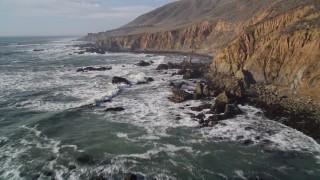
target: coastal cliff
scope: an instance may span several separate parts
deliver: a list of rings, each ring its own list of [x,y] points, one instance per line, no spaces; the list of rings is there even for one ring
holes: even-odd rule
[[[162,32],[148,33],[134,35],[114,36],[102,39],[97,40],[96,42],[98,46],[108,47],[115,50],[147,50],[176,51],[185,51],[183,52],[191,51],[195,51],[199,52],[208,53],[212,47],[216,45],[214,44],[209,45],[206,41],[208,37],[214,31],[214,26],[208,22],[203,22],[203,23],[190,26],[186,28]],[[204,45],[207,44],[206,49],[202,48],[206,46]]]
[[[215,56],[210,70],[211,74],[223,74],[231,76],[237,76],[238,72],[245,71],[252,77],[254,83],[265,85],[271,85],[294,94],[298,94],[318,101],[320,96],[320,40],[320,14],[319,1],[313,0],[306,0],[302,1],[292,0],[287,1],[281,0],[265,0],[261,1],[245,0],[234,1],[230,0],[223,1],[217,0],[183,0],[172,3],[141,16],[132,22],[118,29],[89,35],[82,39],[95,41],[97,46],[110,50],[133,51],[147,51],[185,52],[205,54]],[[185,16],[190,18],[182,18]]]
[[[265,84],[272,84],[280,88],[288,88],[302,94],[318,98],[320,94],[320,71],[318,70],[320,67],[320,36],[319,23],[320,13],[314,5],[299,7],[277,16],[249,27],[236,39],[229,44],[226,48],[219,50],[211,67],[213,72],[234,75],[240,70],[245,70],[252,74],[255,81]]]

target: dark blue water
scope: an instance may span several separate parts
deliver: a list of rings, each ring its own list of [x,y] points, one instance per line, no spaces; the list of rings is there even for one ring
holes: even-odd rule
[[[92,54],[77,55],[72,53],[80,50],[72,45],[82,43],[66,37],[20,37],[16,38],[0,38],[0,179],[88,179],[100,175],[108,179],[122,179],[125,173],[132,172],[140,175],[145,179],[290,179],[320,179],[320,145],[311,138],[295,130],[264,118],[259,109],[248,106],[239,106],[246,113],[233,119],[227,120],[212,128],[199,128],[197,123],[187,113],[193,112],[188,107],[202,103],[198,101],[175,104],[166,99],[170,94],[169,81],[181,81],[181,76],[170,76],[176,70],[171,70],[167,73],[155,70],[159,63],[180,62],[182,57],[169,55],[148,57],[144,54],[116,53],[108,53],[104,55]],[[77,68],[87,66],[112,66],[112,71],[76,73]],[[121,85],[113,85],[110,80],[114,76],[123,76],[134,84],[133,86]],[[138,67],[133,65],[142,60],[156,62],[149,67]],[[138,81],[143,81],[145,77],[152,77],[155,81],[149,84],[135,85]],[[108,107],[122,107],[126,110],[119,112],[104,112]],[[193,91],[194,85],[193,80],[182,88]],[[255,143],[243,146],[244,141],[250,139]],[[45,49],[40,52],[33,52],[33,49]],[[96,103],[106,100],[112,100],[101,104]]]

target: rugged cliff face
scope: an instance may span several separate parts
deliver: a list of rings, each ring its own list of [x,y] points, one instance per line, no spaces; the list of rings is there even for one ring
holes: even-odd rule
[[[109,37],[102,39],[97,40],[97,44],[100,46],[105,46],[117,50],[149,50],[172,51],[195,51],[205,53],[210,53],[210,49],[214,50],[215,43],[211,44],[207,42],[208,38],[214,30],[215,26],[206,21],[202,23],[190,26],[190,27],[162,32],[148,33],[133,35],[115,36]]]
[[[216,55],[211,68],[211,72],[235,76],[245,69],[257,83],[276,86],[284,89],[293,90],[300,94],[320,97],[320,19],[320,2],[316,0],[217,0],[181,0],[157,9],[140,17],[119,29],[95,34],[89,34],[83,39],[96,41],[97,45],[114,50],[174,51],[192,52],[212,55]]]
[[[258,23],[245,29],[242,34],[225,48],[218,51],[216,58],[212,65],[212,71],[215,72],[234,75],[240,70],[245,70],[251,73],[254,79],[258,82],[266,84],[272,84],[283,88],[287,87],[297,91],[302,94],[316,96],[320,95],[320,32],[319,25],[320,13],[318,9],[314,4],[296,8],[272,18]]]

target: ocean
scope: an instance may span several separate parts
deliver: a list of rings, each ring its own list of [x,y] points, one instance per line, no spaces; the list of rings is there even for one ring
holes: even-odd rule
[[[183,81],[181,76],[171,76],[177,70],[157,71],[156,67],[162,63],[182,61],[183,56],[166,54],[148,56],[144,54],[122,53],[90,54],[73,54],[80,49],[72,45],[84,43],[77,41],[77,37],[0,37],[0,179],[90,179],[98,176],[107,179],[121,179],[129,172],[137,174],[139,179],[211,179],[215,180],[244,179],[261,179],[320,180],[320,146],[316,141],[300,132],[264,117],[262,110],[249,106],[239,106],[246,113],[224,121],[211,128],[200,128],[198,123],[190,117],[190,106],[200,105],[199,99],[177,104],[167,100],[171,93],[170,81],[175,82]],[[77,68],[88,67],[112,66],[110,71],[76,72]],[[129,80],[134,85],[111,84],[112,76],[120,76]],[[141,60],[154,61],[152,65],[144,67],[133,66]],[[192,92],[195,80],[183,80],[188,83],[183,88]],[[148,84],[136,85],[147,77],[152,77],[154,81]],[[123,107],[125,111],[109,112],[104,110],[114,107]],[[33,49],[45,49],[35,53]],[[251,140],[249,145],[243,142]]]

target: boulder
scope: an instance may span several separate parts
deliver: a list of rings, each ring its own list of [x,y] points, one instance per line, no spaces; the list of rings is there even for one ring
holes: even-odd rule
[[[133,85],[126,79],[121,77],[115,76],[112,78],[112,83],[115,84],[123,83],[129,85]]]
[[[246,139],[248,140],[244,140],[242,143],[242,144],[247,146],[250,145],[254,144],[254,141],[250,139]]]
[[[152,65],[150,63],[143,60],[138,63],[134,65],[141,66],[147,66]]]
[[[198,82],[195,87],[194,95],[194,99],[198,99],[203,97],[203,93],[204,85],[203,84]]]
[[[170,67],[166,64],[162,64],[158,65],[159,66],[155,69],[158,70],[168,70],[169,68]]]
[[[153,78],[149,77],[145,77],[145,79],[144,77],[145,81],[141,81],[137,82],[137,85],[148,84],[150,83],[148,82],[152,82],[155,80]]]
[[[203,120],[205,117],[206,116],[202,113],[199,114],[194,117],[201,120]]]
[[[225,108],[223,117],[224,119],[228,119],[240,114],[243,113],[240,109],[236,104],[227,104]]]
[[[111,107],[113,108],[108,108],[104,111],[109,112],[117,112],[126,110],[122,107]]]
[[[174,87],[172,91],[173,93],[169,99],[174,102],[179,103],[189,100],[192,100],[193,98],[192,94],[180,89],[179,87]]]
[[[230,103],[230,99],[227,94],[228,93],[225,92],[221,93],[217,96],[212,105],[211,110],[216,113],[223,113],[225,110],[226,105],[229,103]]]
[[[154,79],[150,77],[147,77],[145,78],[147,82],[153,82],[154,80]]]

